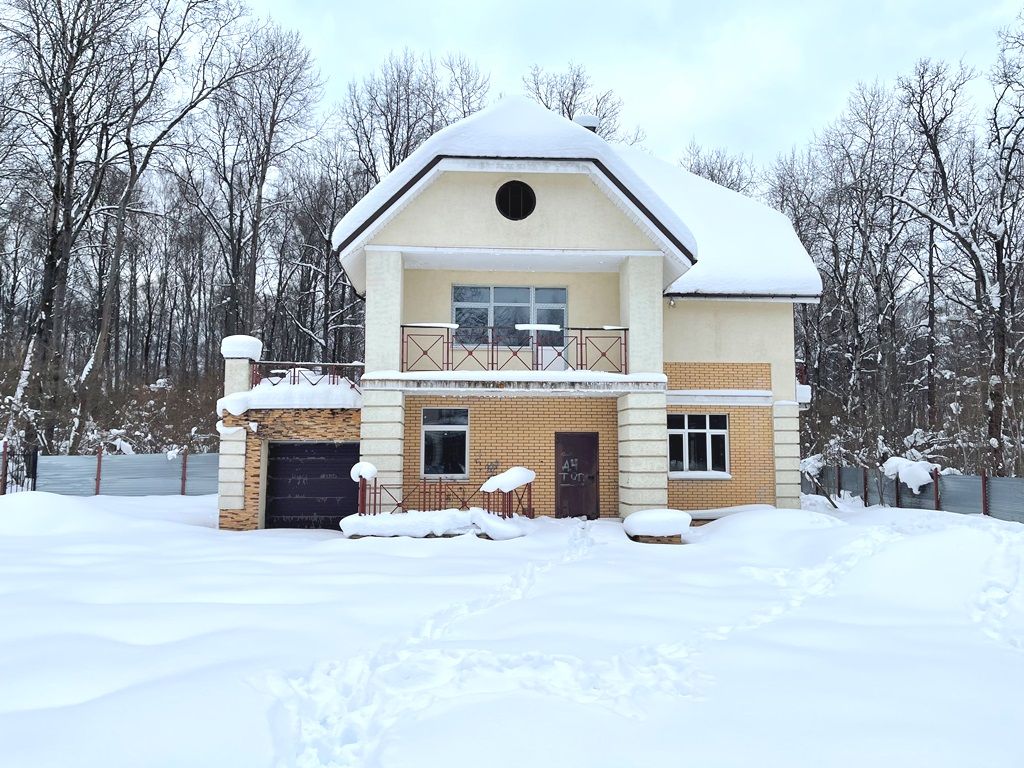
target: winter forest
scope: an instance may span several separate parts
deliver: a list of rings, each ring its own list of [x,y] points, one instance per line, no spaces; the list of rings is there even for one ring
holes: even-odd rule
[[[459,52],[382,51],[373,73],[348,83],[340,103],[327,103],[325,77],[298,34],[250,15],[231,0],[5,0],[0,7],[0,417],[10,442],[52,453],[77,453],[126,444],[137,452],[216,449],[213,408],[221,383],[220,338],[237,332],[257,335],[272,359],[347,362],[362,359],[362,307],[332,255],[330,229],[361,196],[435,131],[483,107],[495,96],[488,73]],[[762,166],[746,158],[743,147],[691,146],[679,162],[697,174],[762,200],[788,214],[823,275],[822,303],[796,308],[798,357],[804,361],[815,399],[804,419],[804,452],[822,453],[828,462],[873,466],[892,455],[927,456],[964,471],[1024,474],[1024,406],[1016,392],[1024,348],[1024,24],[993,34],[991,68],[974,72],[952,61],[926,60],[889,81],[869,69],[833,123],[812,128],[815,139]],[[580,61],[557,71],[534,67],[521,76],[522,91],[562,115],[597,113],[605,139],[644,145],[643,126],[625,126],[620,115],[630,94],[601,89]]]

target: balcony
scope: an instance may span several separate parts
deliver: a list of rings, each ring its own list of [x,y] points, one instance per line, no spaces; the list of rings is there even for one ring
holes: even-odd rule
[[[363,371],[363,363],[331,363],[276,361],[253,361],[250,365],[250,387],[255,390],[257,388],[299,386],[328,386],[351,385],[357,388]]]
[[[452,371],[474,372],[487,371],[536,371],[540,372],[589,371],[622,374],[628,373],[628,330],[614,325],[592,328],[565,328],[553,325],[519,325],[507,327],[460,327],[454,324],[407,324],[401,327],[401,371],[422,373]]]

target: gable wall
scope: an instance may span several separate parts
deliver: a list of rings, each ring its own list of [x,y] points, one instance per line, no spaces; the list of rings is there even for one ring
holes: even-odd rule
[[[445,172],[392,219],[371,241],[370,245],[639,250],[658,249],[657,245],[606,196],[587,175],[564,173]],[[501,184],[513,179],[523,180],[535,190],[537,201],[535,212],[522,221],[514,222],[503,217],[496,208],[495,195]]]

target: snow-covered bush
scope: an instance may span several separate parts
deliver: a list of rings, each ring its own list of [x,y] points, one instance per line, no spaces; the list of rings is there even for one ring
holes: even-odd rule
[[[895,479],[907,486],[916,494],[920,493],[920,489],[933,481],[932,472],[941,469],[940,465],[925,461],[916,461],[900,457],[889,457],[882,466],[882,471],[887,477]]]

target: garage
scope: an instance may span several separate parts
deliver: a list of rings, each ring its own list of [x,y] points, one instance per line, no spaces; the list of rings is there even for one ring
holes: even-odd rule
[[[266,485],[265,528],[324,528],[337,530],[341,518],[358,512],[358,484],[350,479],[350,470],[359,459],[359,443],[303,442],[271,442],[268,446],[268,455]]]

